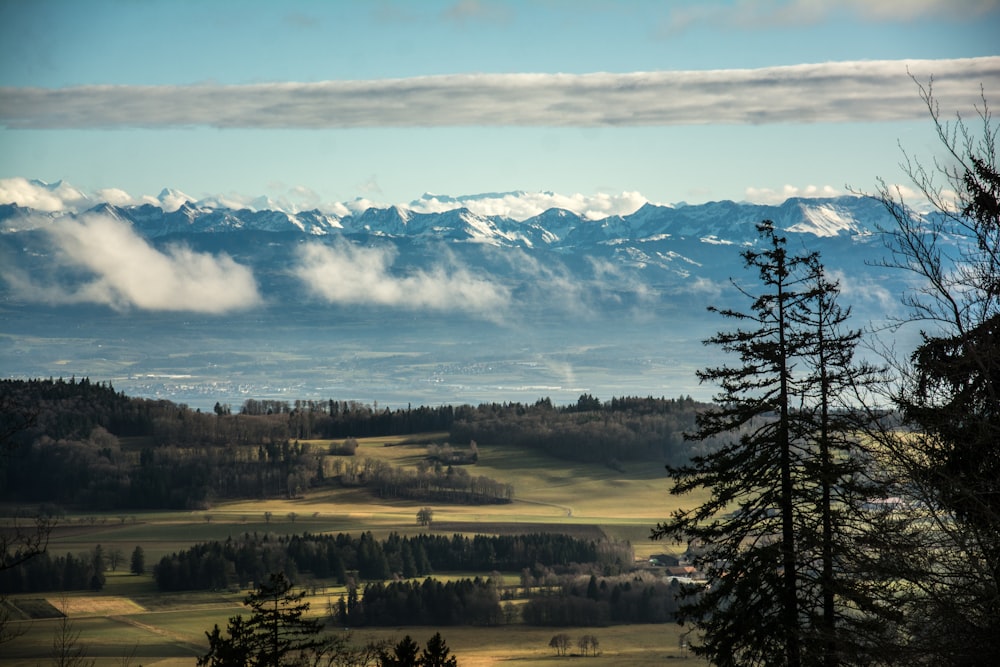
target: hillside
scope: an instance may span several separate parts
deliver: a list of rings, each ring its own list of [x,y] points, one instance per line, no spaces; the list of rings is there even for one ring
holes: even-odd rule
[[[371,497],[429,503],[479,505],[508,504],[519,497],[515,485],[503,474],[530,468],[522,452],[537,452],[536,466],[565,468],[568,461],[601,465],[615,473],[631,466],[660,469],[665,462],[686,462],[690,450],[682,434],[691,428],[700,405],[688,399],[620,398],[605,403],[585,395],[574,405],[557,407],[547,400],[531,405],[493,404],[376,410],[373,406],[337,401],[247,401],[236,411],[220,404],[209,414],[165,401],[131,398],[109,386],[84,380],[0,381],[0,404],[5,405],[1,425],[9,455],[4,461],[0,500],[84,511],[125,512],[162,509],[206,510],[223,501],[276,498],[297,499],[317,490],[362,489]],[[358,450],[357,438],[389,436],[420,443],[403,464]],[[481,464],[480,445],[489,446],[493,461],[502,461],[509,450],[517,460],[495,468]]]

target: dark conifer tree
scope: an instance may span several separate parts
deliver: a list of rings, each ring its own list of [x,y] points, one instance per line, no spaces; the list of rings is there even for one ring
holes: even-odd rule
[[[862,332],[847,328],[851,310],[838,306],[839,286],[830,280],[817,257],[810,262],[811,297],[792,312],[791,319],[804,333],[801,365],[805,375],[799,404],[804,506],[812,509],[813,520],[809,522],[807,508],[803,524],[796,527],[801,565],[800,585],[805,614],[804,641],[809,662],[831,667],[842,662],[853,664],[872,662],[887,632],[881,621],[889,613],[870,590],[871,583],[865,553],[873,529],[864,510],[869,500],[884,493],[884,487],[872,478],[873,462],[860,445],[857,434],[864,431],[867,415],[858,407],[869,399],[869,390],[885,379],[883,371],[853,359]]]
[[[699,552],[695,562],[706,570],[711,584],[702,592],[684,591],[678,620],[697,622],[704,631],[704,642],[693,649],[721,665],[754,663],[799,666],[801,659],[795,532],[796,499],[793,494],[792,364],[802,342],[794,336],[789,315],[809,295],[805,272],[811,257],[788,257],[784,239],[776,234],[772,223],[766,221],[758,226],[764,249],[743,252],[746,267],[757,270],[763,291],[758,297],[740,288],[752,301],[749,312],[709,309],[748,327],[720,333],[706,341],[738,356],[742,365],[709,368],[698,373],[700,381],[719,383],[718,408],[700,414],[694,439],[701,440],[727,435],[739,438],[706,455],[693,457],[689,465],[667,468],[675,481],[670,493],[680,495],[703,487],[711,492],[710,499],[697,508],[676,511],[670,519],[656,526],[652,537],[684,540]]]
[[[303,600],[304,592],[292,593],[292,585],[282,573],[270,575],[268,581],[246,597],[243,603],[253,611],[245,621],[241,615],[230,618],[226,634],[222,634],[217,626],[208,635],[210,651],[197,662],[202,667],[228,667],[232,665],[252,665],[256,667],[273,667],[294,663],[301,658],[314,652],[322,645],[317,636],[323,627],[319,621],[303,617],[310,605]]]
[[[418,667],[420,647],[408,634],[393,647],[391,652],[384,653],[380,658],[380,667]]]
[[[845,500],[856,505],[865,493],[855,488],[855,478],[864,461],[852,452],[836,407],[871,371],[852,367],[852,354],[859,335],[840,332],[848,314],[836,307],[837,286],[824,278],[818,254],[788,255],[783,239],[768,220],[758,226],[763,248],[742,253],[748,268],[757,271],[760,293],[738,288],[752,302],[748,311],[710,309],[738,323],[734,331],[718,333],[707,341],[738,357],[741,364],[701,370],[699,380],[719,384],[718,407],[700,414],[694,440],[722,439],[723,445],[683,466],[667,466],[675,482],[670,492],[679,495],[704,488],[711,496],[699,507],[677,511],[653,530],[654,539],[669,538],[687,542],[694,560],[709,576],[709,586],[683,588],[678,620],[697,622],[704,634],[702,643],[691,648],[721,665],[756,664],[767,665],[836,664],[842,652],[843,619],[852,614],[862,616],[860,602],[849,609],[837,605],[846,591],[841,560],[851,548],[838,523]]]
[[[439,632],[433,635],[427,642],[426,648],[422,651],[419,664],[423,667],[457,667],[457,660],[454,656],[450,655],[450,650]]]
[[[133,551],[131,556],[130,567],[130,572],[133,574],[140,575],[145,574],[145,560],[144,551],[141,546],[137,545]]]

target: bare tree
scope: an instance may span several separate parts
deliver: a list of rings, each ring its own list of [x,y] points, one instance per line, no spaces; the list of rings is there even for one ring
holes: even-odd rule
[[[917,214],[904,197],[904,189],[879,181],[876,196],[892,215],[894,226],[883,231],[889,254],[883,265],[910,275],[914,289],[902,297],[909,314],[897,325],[916,324],[921,328],[921,343],[906,360],[889,355],[900,378],[888,398],[903,417],[905,429],[884,428],[874,434],[892,495],[903,499],[881,519],[891,529],[877,565],[885,579],[907,582],[893,601],[905,611],[907,622],[900,644],[911,664],[981,664],[1000,662],[1000,336],[1000,176],[997,159],[997,128],[984,95],[971,124],[960,115],[949,121],[943,117],[930,80],[926,86],[914,79],[944,154],[927,165],[903,152],[902,170],[922,198],[931,204],[931,211]]]
[[[585,634],[578,638],[577,645],[580,650],[581,655],[585,656],[589,655],[598,656],[599,641],[597,637],[591,634]]]
[[[93,667],[96,662],[91,659],[87,658],[86,649],[80,644],[80,631],[75,629],[68,616],[64,614],[59,620],[53,634],[51,657],[51,664],[55,667]]]
[[[560,633],[553,636],[550,640],[549,647],[555,649],[557,655],[562,656],[567,655],[570,644],[570,636],[564,633]]]

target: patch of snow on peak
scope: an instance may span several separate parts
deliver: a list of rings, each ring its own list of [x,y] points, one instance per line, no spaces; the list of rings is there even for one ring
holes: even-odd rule
[[[856,221],[850,214],[842,214],[838,207],[830,204],[824,204],[816,206],[805,206],[802,211],[805,221],[787,228],[787,231],[802,233],[811,233],[820,237],[834,237],[844,232],[851,232],[857,229]]]
[[[176,211],[189,202],[194,202],[195,200],[184,193],[180,191],[169,188],[164,188],[156,198],[159,203],[162,210],[168,213]]]
[[[391,207],[402,222],[406,223],[409,222],[412,217],[413,213],[409,210],[399,205],[396,205]]]

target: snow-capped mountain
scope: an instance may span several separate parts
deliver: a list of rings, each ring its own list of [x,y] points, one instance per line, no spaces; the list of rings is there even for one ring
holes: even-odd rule
[[[790,199],[778,206],[722,201],[696,205],[665,206],[648,203],[629,215],[590,219],[567,209],[554,208],[524,220],[477,214],[462,206],[439,212],[415,212],[405,207],[369,208],[347,217],[313,210],[291,213],[275,209],[228,208],[185,200],[174,208],[165,203],[177,201],[178,193],[164,189],[159,198],[163,203],[122,206],[103,202],[76,215],[104,214],[130,222],[139,233],[150,239],[173,235],[247,231],[266,232],[296,232],[316,236],[343,234],[399,238],[415,241],[484,243],[499,246],[581,248],[592,245],[670,238],[692,238],[742,243],[756,237],[755,224],[770,218],[778,228],[793,234],[832,237],[870,234],[886,220],[883,206],[872,199],[850,196],[825,199]],[[26,218],[33,211],[13,204],[0,208],[0,223],[8,233],[18,227],[8,221]],[[447,198],[458,203],[462,198]]]
[[[498,193],[465,197],[426,195],[406,206],[298,210],[265,200],[213,198],[198,201],[172,190],[138,200],[105,192],[103,201],[61,184],[34,184],[33,198],[0,205],[0,320],[15,344],[0,347],[0,368],[26,376],[111,374],[117,386],[152,395],[238,402],[244,392],[270,396],[293,390],[306,396],[419,397],[427,403],[550,397],[572,400],[586,390],[604,397],[634,393],[674,395],[697,390],[694,368],[708,362],[700,341],[719,326],[704,307],[745,307],[745,294],[731,285],[732,280],[753,290],[755,276],[746,273],[740,251],[758,240],[757,223],[768,218],[787,235],[790,252],[815,251],[843,288],[859,327],[894,315],[906,278],[878,266],[886,252],[876,231],[893,223],[881,203],[865,198],[790,199],[776,206],[727,201],[666,206],[629,196],[630,207],[604,201],[588,206],[555,194]],[[195,379],[164,383],[148,379],[175,375]],[[491,207],[509,214],[485,214]]]

